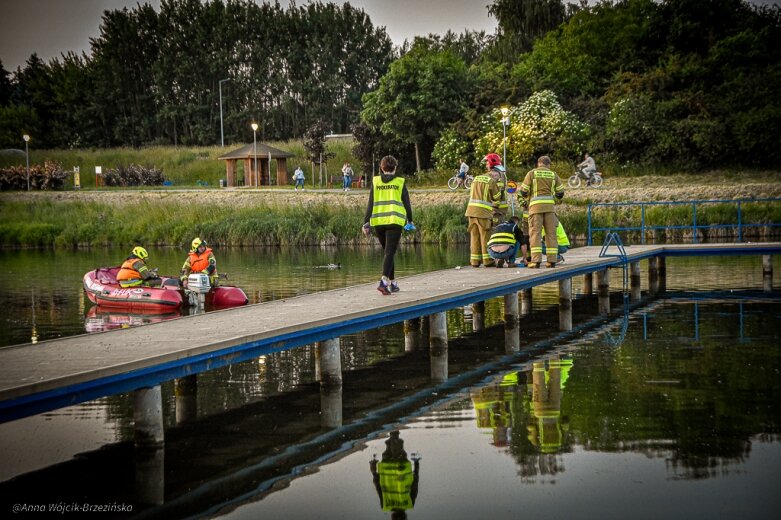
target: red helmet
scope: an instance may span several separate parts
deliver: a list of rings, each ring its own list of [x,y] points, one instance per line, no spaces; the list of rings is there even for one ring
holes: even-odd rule
[[[489,169],[498,166],[502,166],[502,159],[498,154],[494,153],[488,153],[484,158],[486,164]]]

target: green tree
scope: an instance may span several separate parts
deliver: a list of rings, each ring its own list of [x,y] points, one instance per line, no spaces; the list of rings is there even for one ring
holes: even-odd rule
[[[100,140],[97,144],[104,146],[126,145],[135,146],[156,142],[161,135],[156,118],[158,111],[155,95],[157,88],[153,67],[159,54],[158,15],[149,4],[144,4],[131,11],[125,9],[104,12],[98,38],[91,39],[93,82],[91,101],[95,105],[93,123]]]
[[[364,109],[361,115],[363,120],[383,133],[415,147],[415,163],[418,171],[422,170],[421,145],[425,142],[433,142],[442,130],[460,117],[473,93],[475,83],[464,62],[450,51],[432,52],[423,46],[414,48],[404,56],[392,63],[387,74],[381,78],[378,89],[364,96]]]
[[[498,32],[492,51],[493,57],[502,61],[514,62],[520,54],[531,51],[535,41],[565,22],[569,16],[568,12],[575,10],[575,6],[570,5],[569,10],[561,0],[495,0],[488,7],[488,14],[497,18],[498,24]]]

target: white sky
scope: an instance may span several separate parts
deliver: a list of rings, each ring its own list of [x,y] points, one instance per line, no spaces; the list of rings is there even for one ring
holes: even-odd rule
[[[79,53],[89,50],[89,38],[98,36],[98,29],[103,11],[122,8],[127,5],[131,10],[139,3],[149,3],[159,12],[160,0],[0,0],[0,58],[6,71],[15,72],[35,51],[45,62],[68,51]],[[496,27],[496,19],[488,16],[487,7],[493,0],[353,0],[349,3],[356,8],[362,8],[370,17],[374,26],[384,26],[395,44],[401,44],[405,38],[411,40],[414,36],[432,33],[443,34],[449,29],[457,33],[468,30],[483,30],[492,34]],[[280,0],[280,5],[286,7],[289,0]],[[343,4],[345,0],[330,0],[334,3]],[[306,1],[298,0],[297,5],[306,5]]]

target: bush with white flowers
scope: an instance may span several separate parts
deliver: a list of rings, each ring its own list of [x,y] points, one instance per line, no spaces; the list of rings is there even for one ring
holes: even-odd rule
[[[548,89],[533,94],[523,103],[510,108],[510,120],[506,130],[507,160],[508,164],[527,164],[533,162],[536,157],[545,153],[566,156],[576,156],[580,154],[589,135],[590,127],[577,119],[576,115],[563,109],[553,92]],[[502,117],[500,109],[495,109],[482,119],[482,136],[475,140],[474,146],[478,157],[493,152],[502,154],[504,150],[503,141]]]

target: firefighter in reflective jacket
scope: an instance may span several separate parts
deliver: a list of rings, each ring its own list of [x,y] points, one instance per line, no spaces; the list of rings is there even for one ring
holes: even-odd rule
[[[537,162],[537,168],[529,171],[520,187],[521,195],[528,199],[529,213],[529,234],[531,250],[531,261],[528,265],[529,268],[539,268],[542,258],[541,236],[543,227],[546,233],[547,267],[555,267],[557,260],[557,250],[556,229],[558,221],[555,211],[555,204],[561,201],[564,195],[564,188],[559,176],[550,169],[551,161],[549,156],[541,156]]]
[[[162,281],[158,275],[156,270],[150,270],[145,261],[149,256],[147,250],[140,246],[136,246],[121,266],[117,276],[117,280],[122,288],[126,288],[130,287],[143,286],[153,287],[160,286]]]
[[[209,277],[211,286],[216,286],[218,282],[218,275],[216,267],[216,260],[211,248],[209,248],[206,242],[196,237],[191,244],[191,249],[181,269],[180,279],[185,286],[190,273],[206,273]]]
[[[500,190],[497,184],[497,176],[504,171],[499,154],[492,153],[485,157],[487,172],[474,178],[470,191],[470,198],[465,214],[468,219],[468,229],[470,236],[470,264],[474,267],[480,267],[481,263],[487,267],[495,265],[489,254],[487,245],[494,214],[497,209],[501,194]]]
[[[392,518],[406,518],[405,510],[413,508],[418,493],[419,471],[419,465],[420,457],[413,453],[411,457],[412,463],[407,457],[399,431],[395,430],[391,432],[386,443],[386,449],[382,455],[382,460],[378,462],[376,456],[370,462],[370,467],[375,487],[378,493],[383,511],[392,511]]]

